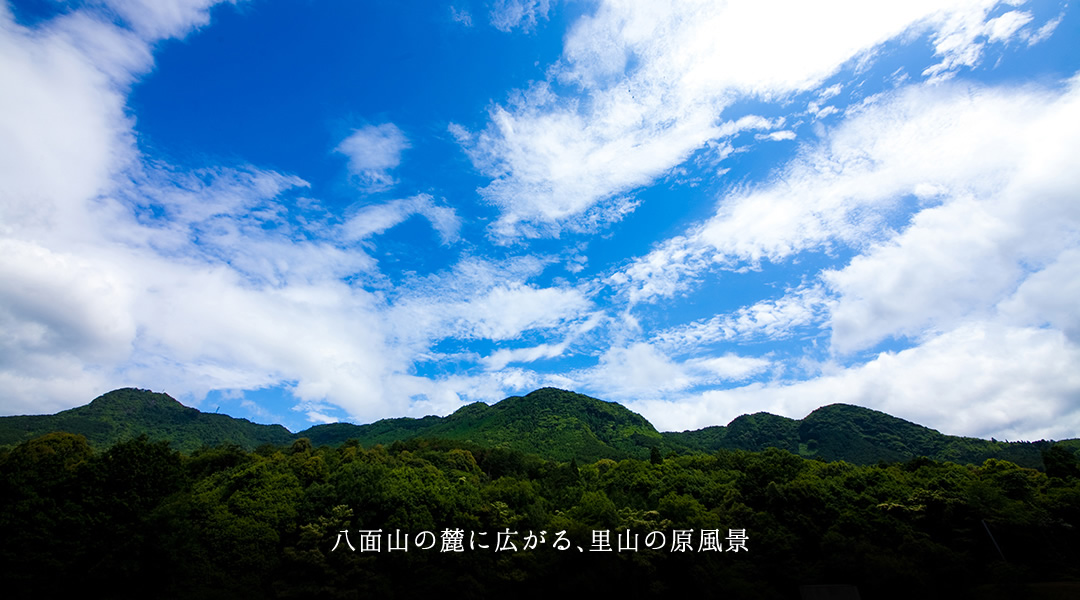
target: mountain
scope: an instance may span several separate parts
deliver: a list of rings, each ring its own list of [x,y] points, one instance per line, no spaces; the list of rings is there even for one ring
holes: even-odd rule
[[[695,431],[662,434],[671,445],[677,448],[704,451],[727,449],[760,450],[771,445],[808,458],[816,456],[828,461],[841,460],[858,464],[870,464],[882,461],[906,461],[923,455],[934,460],[961,463],[981,463],[988,458],[997,458],[1032,468],[1043,468],[1042,451],[1051,446],[1052,442],[1005,442],[947,435],[926,427],[875,410],[844,404],[832,404],[815,410],[801,421],[764,413],[740,416],[725,427],[711,427]]]
[[[98,449],[146,432],[152,439],[169,439],[175,449],[190,452],[202,446],[230,443],[249,449],[265,444],[286,445],[305,437],[315,445],[337,445],[352,439],[366,446],[420,438],[442,438],[488,446],[500,446],[553,459],[591,462],[601,458],[649,458],[652,447],[664,452],[712,452],[720,449],[758,451],[773,446],[805,457],[868,464],[884,461],[906,461],[923,455],[935,460],[979,464],[988,458],[998,458],[1031,468],[1043,468],[1042,453],[1052,442],[1003,442],[949,435],[878,411],[845,404],[835,404],[819,408],[800,420],[760,412],[740,416],[727,425],[682,432],[658,432],[646,419],[621,405],[564,390],[545,388],[490,405],[478,402],[463,407],[447,417],[395,418],[364,425],[341,423],[318,425],[294,434],[279,425],[261,425],[223,415],[205,413],[184,406],[166,394],[128,388],[107,393],[87,405],[52,415],[0,417],[0,446],[12,445],[55,430],[82,434]],[[1073,454],[1080,455],[1080,439],[1057,443]]]
[[[480,402],[465,406],[445,418],[434,417],[389,419],[362,426],[343,424],[318,425],[298,434],[309,438],[313,444],[338,444],[348,439],[356,439],[366,445],[423,437],[434,437],[466,441],[486,446],[503,446],[559,460],[575,459],[590,462],[603,458],[648,458],[651,447],[665,447],[663,437],[646,419],[618,404],[563,390],[544,388],[522,397],[510,397],[490,406]]]
[[[63,431],[84,435],[94,447],[101,449],[145,433],[152,439],[168,439],[174,448],[188,453],[204,445],[233,443],[250,449],[262,444],[289,444],[295,437],[282,425],[262,425],[224,415],[206,413],[185,406],[166,394],[131,388],[125,388],[109,392],[93,400],[90,404],[49,415],[0,417],[0,445],[12,445],[54,431]]]

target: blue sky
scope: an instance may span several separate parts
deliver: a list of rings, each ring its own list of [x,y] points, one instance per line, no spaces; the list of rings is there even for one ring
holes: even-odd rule
[[[461,406],[555,386],[623,403],[665,430],[696,429],[762,410],[797,418],[824,404],[843,402],[874,408],[951,433],[1008,439],[1067,438],[1080,434],[1080,53],[1076,10],[1063,2],[793,2],[780,7],[754,2],[477,1],[457,3],[181,0],[39,1],[6,3],[0,12],[0,389],[0,414],[51,414],[123,385],[165,391],[189,405],[300,430],[316,423],[449,413]]]

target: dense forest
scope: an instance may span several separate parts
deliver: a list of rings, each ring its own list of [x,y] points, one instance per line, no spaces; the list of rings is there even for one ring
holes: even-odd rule
[[[1080,466],[1074,453],[1060,444],[1042,450],[1044,472],[994,458],[971,466],[922,458],[869,465],[802,457],[785,450],[663,453],[657,447],[645,458],[556,461],[501,445],[483,445],[457,440],[417,439],[367,447],[356,441],[316,447],[306,438],[249,451],[236,444],[211,445],[183,453],[143,435],[98,451],[80,434],[52,433],[0,450],[0,562],[6,598],[79,596],[193,598],[416,598],[448,593],[464,598],[553,598],[592,594],[631,597],[799,598],[799,585],[854,584],[863,598],[1008,598],[1073,593],[1080,576]]]

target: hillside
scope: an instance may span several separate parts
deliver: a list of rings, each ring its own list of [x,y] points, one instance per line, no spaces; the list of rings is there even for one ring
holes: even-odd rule
[[[445,418],[427,417],[420,419],[390,419],[363,426],[336,424],[316,426],[297,434],[308,438],[315,444],[338,444],[352,438],[366,445],[423,437],[433,437],[469,441],[486,446],[500,445],[558,460],[576,459],[589,462],[602,458],[648,458],[651,448],[664,446],[663,437],[646,419],[616,403],[607,402],[576,393],[545,387],[522,397],[510,397],[491,406],[478,402],[461,408]]]
[[[998,458],[1031,468],[1043,468],[1041,452],[1051,446],[1052,442],[1002,442],[949,435],[875,410],[844,404],[833,404],[815,410],[801,421],[764,413],[740,416],[725,427],[710,427],[701,430],[662,434],[672,446],[701,451],[725,449],[760,450],[771,445],[809,458],[818,457],[828,461],[841,460],[857,464],[871,464],[881,461],[905,461],[922,455],[935,460],[979,464],[989,458]]]
[[[50,432],[61,431],[84,435],[93,447],[102,449],[144,433],[154,440],[169,440],[174,449],[190,452],[204,445],[231,443],[250,449],[262,444],[289,444],[295,437],[282,425],[263,425],[225,415],[205,413],[185,406],[166,394],[130,388],[125,388],[109,392],[93,400],[90,404],[49,415],[0,417],[0,445],[13,445]]]
[[[202,446],[232,443],[249,450],[265,444],[285,445],[306,437],[315,445],[338,445],[352,439],[367,447],[420,438],[439,438],[469,442],[488,447],[500,446],[556,460],[590,462],[600,459],[648,458],[653,447],[663,454],[736,450],[759,451],[772,446],[804,457],[864,464],[909,460],[922,455],[940,461],[980,464],[988,458],[999,458],[1030,468],[1043,468],[1042,452],[1052,446],[1051,442],[998,442],[950,435],[873,410],[839,403],[819,408],[800,420],[760,412],[739,416],[726,426],[715,426],[693,431],[660,433],[644,418],[619,404],[549,387],[489,405],[477,402],[463,407],[446,417],[394,418],[363,425],[344,423],[318,425],[294,434],[279,425],[262,425],[224,415],[203,413],[183,405],[166,394],[128,388],[106,393],[87,405],[51,415],[0,417],[0,446],[10,446],[49,432],[62,431],[84,435],[98,449],[146,433],[151,439],[169,440],[173,448],[190,452]],[[1080,455],[1080,442],[1068,439],[1058,446]]]

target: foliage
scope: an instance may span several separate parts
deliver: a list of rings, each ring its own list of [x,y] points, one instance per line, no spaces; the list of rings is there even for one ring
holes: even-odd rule
[[[799,585],[842,582],[858,586],[863,597],[1012,597],[1030,582],[1080,578],[1080,482],[1067,449],[1049,450],[1051,475],[994,458],[973,466],[920,458],[901,463],[864,465],[804,458],[785,450],[720,450],[714,453],[559,462],[509,448],[448,440],[415,440],[366,448],[358,443],[318,447],[306,438],[252,453],[234,445],[205,447],[186,455],[144,436],[96,452],[82,436],[58,432],[24,442],[0,454],[0,559],[5,597],[24,598],[73,594],[114,597],[287,598],[429,597],[450,585],[458,596],[546,598],[572,592],[654,598],[682,594],[751,598],[796,597]],[[675,552],[642,548],[635,552],[592,552],[594,531],[610,530],[610,540],[685,529],[747,532],[749,552]],[[348,550],[338,534],[348,529],[356,546],[360,530],[442,533],[462,528],[465,548],[475,541],[490,548],[445,553],[439,549],[373,553]],[[493,548],[498,532],[515,531],[517,551],[496,552]],[[524,535],[543,531],[546,542],[524,551]],[[576,546],[562,552],[553,548],[558,531]]]

